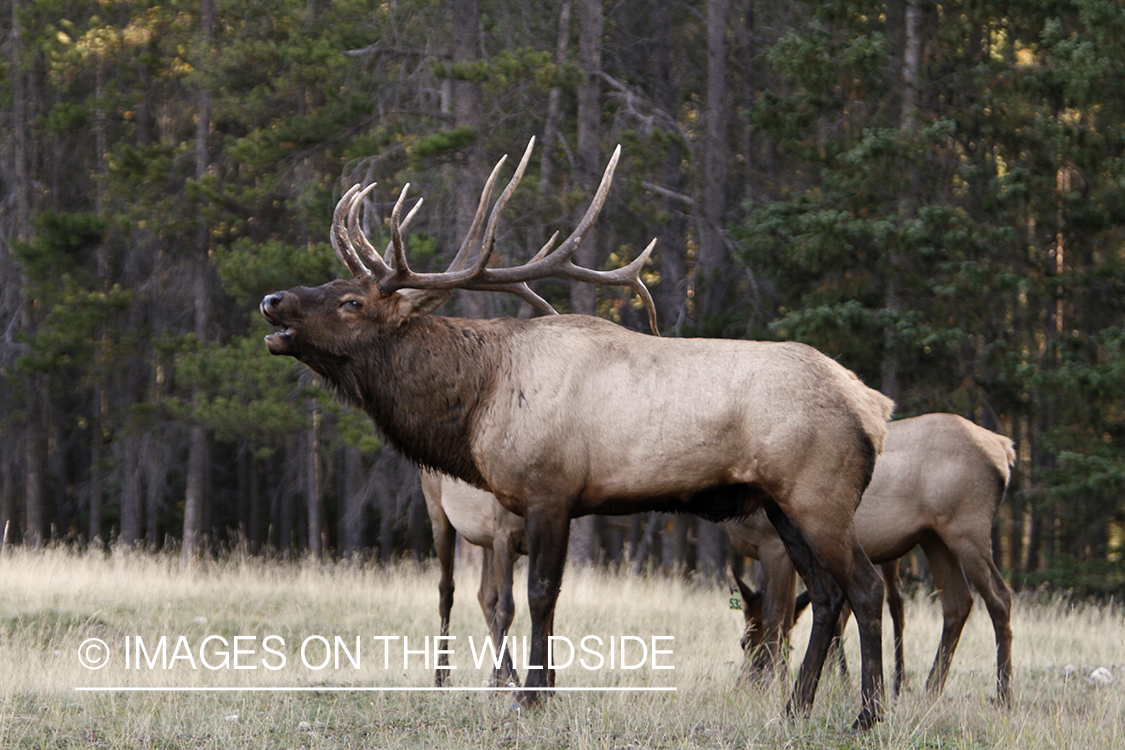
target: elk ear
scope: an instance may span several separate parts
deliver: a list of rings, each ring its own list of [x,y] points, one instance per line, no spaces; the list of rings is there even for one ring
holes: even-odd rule
[[[731,574],[740,592],[743,605],[744,614],[748,614],[753,611],[755,607],[760,605],[761,593],[754,590],[747,584],[732,570]]]
[[[451,294],[448,290],[411,290],[397,293],[402,297],[400,309],[404,318],[422,315],[430,313],[450,298]]]

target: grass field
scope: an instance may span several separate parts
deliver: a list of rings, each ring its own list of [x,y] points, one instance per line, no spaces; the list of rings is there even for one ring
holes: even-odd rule
[[[593,654],[581,651],[558,675],[559,687],[675,688],[674,692],[560,692],[540,710],[522,714],[510,711],[511,695],[468,691],[375,692],[369,688],[424,688],[432,684],[433,671],[424,664],[424,639],[437,633],[437,567],[405,563],[391,567],[272,563],[238,560],[186,569],[175,559],[123,554],[78,556],[59,549],[38,553],[14,550],[0,560],[0,748],[564,748],[1124,748],[1125,736],[1125,618],[1122,607],[1065,604],[1018,599],[1013,613],[1015,705],[1007,712],[993,707],[995,655],[991,624],[979,603],[965,630],[943,698],[931,702],[921,691],[940,632],[940,606],[923,594],[907,602],[907,666],[913,689],[889,703],[887,720],[870,732],[856,737],[847,731],[858,708],[858,689],[825,672],[811,718],[785,721],[782,711],[791,685],[780,682],[768,689],[737,687],[741,614],[727,608],[727,590],[663,577],[630,577],[591,569],[567,573],[554,631],[578,646],[585,635],[603,639],[585,643],[604,660],[599,669]],[[476,600],[476,570],[461,570],[451,632],[452,684],[459,688],[481,687],[488,670],[475,668],[469,637],[478,651],[486,630]],[[513,632],[518,646],[530,630],[521,580]],[[1115,682],[1098,686],[1086,679],[1096,667],[1109,667]],[[92,637],[108,646],[108,665],[90,670],[80,660],[106,657]],[[807,637],[807,616],[794,632],[798,658]],[[853,623],[847,643],[849,662],[858,669]],[[144,689],[131,692],[78,690],[102,687]],[[621,669],[621,635],[625,638],[625,664],[636,669]],[[884,625],[888,674],[890,622]],[[353,656],[333,648],[338,638]]]

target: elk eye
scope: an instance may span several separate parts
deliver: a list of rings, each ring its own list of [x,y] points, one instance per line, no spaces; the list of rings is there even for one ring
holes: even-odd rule
[[[342,305],[350,310],[350,311],[357,312],[361,310],[363,306],[362,301],[355,299],[350,299],[343,302]]]

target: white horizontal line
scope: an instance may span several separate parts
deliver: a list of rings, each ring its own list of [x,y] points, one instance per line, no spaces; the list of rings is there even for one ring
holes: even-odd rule
[[[535,688],[513,687],[324,687],[149,687],[104,686],[102,687],[75,687],[74,691],[85,692],[511,692],[534,691],[574,692],[677,692],[677,687],[539,687]]]

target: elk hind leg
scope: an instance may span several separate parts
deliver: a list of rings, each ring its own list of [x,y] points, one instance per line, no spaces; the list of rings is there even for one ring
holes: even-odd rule
[[[811,709],[831,639],[844,602],[844,592],[821,567],[801,533],[788,517],[773,501],[766,503],[767,516],[778,532],[797,571],[805,581],[811,598],[813,613],[812,631],[803,661],[786,710],[790,714],[808,715]]]
[[[972,609],[973,601],[961,563],[949,548],[937,537],[929,537],[922,540],[921,545],[928,559],[935,586],[941,598],[943,610],[943,626],[941,640],[926,686],[927,692],[933,696],[939,695],[944,687],[953,655],[957,647],[965,623]]]
[[[1010,705],[1012,696],[1011,685],[1012,661],[1012,636],[1010,624],[1011,604],[1011,593],[992,560],[990,539],[987,544],[983,542],[970,552],[966,552],[961,559],[965,572],[983,599],[993,624],[997,646],[997,701],[1004,706]]]
[[[816,510],[799,519],[794,519],[789,525],[800,529],[796,537],[801,539],[809,557],[814,561],[820,572],[821,586],[842,591],[851,607],[859,628],[861,659],[861,709],[853,726],[854,730],[867,730],[883,718],[882,623],[882,613],[884,586],[879,574],[858,543],[850,516],[829,520],[820,515],[818,505],[814,503],[805,506]],[[829,617],[821,624],[823,643],[817,642],[816,647],[824,651],[811,666],[822,667],[831,631],[835,628],[842,606],[842,597],[839,604],[834,603]],[[817,606],[818,594],[814,587],[811,592],[814,606],[814,634],[818,629]],[[812,692],[799,699],[811,707]],[[789,542],[783,533],[782,538],[789,550]],[[810,652],[815,644],[810,637]],[[775,524],[781,534],[782,527]],[[811,687],[815,693],[815,680]]]

